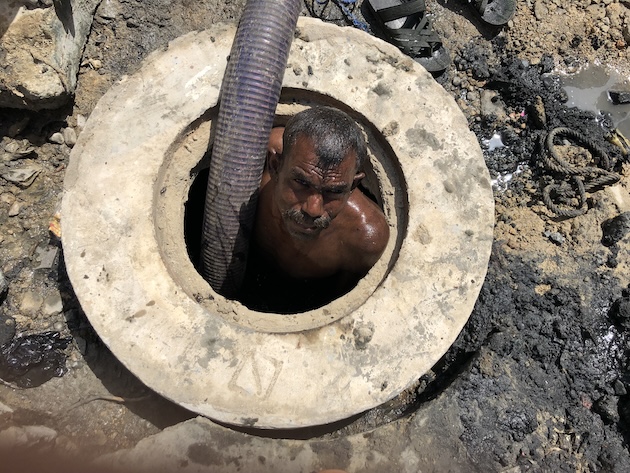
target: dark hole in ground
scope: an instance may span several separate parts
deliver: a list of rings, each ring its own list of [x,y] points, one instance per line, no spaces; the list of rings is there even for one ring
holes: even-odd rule
[[[344,295],[355,287],[360,278],[352,280],[340,286],[336,277],[317,279],[298,279],[289,277],[281,272],[271,268],[253,242],[251,241],[244,284],[236,299],[252,310],[282,314],[300,313],[321,307]],[[207,168],[199,171],[191,186],[185,209],[184,234],[188,255],[196,269],[200,272],[200,243],[202,232],[204,207],[209,169]],[[366,187],[360,186],[361,191],[376,202],[374,195]]]

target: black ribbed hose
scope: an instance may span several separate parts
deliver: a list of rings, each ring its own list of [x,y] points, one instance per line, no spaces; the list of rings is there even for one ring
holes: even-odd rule
[[[289,52],[301,6],[301,0],[248,0],[238,26],[223,82],[215,138],[213,145],[205,204],[201,250],[202,275],[215,290],[226,297],[233,298],[238,293],[244,277],[250,238],[253,229],[258,191],[264,167],[268,140],[280,94]]]

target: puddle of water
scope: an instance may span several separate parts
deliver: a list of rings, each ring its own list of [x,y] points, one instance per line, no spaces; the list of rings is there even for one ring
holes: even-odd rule
[[[482,144],[487,148],[489,152],[499,148],[502,148],[506,146],[503,142],[500,134],[495,132],[491,138],[486,140],[482,140]]]
[[[607,70],[603,66],[592,65],[578,73],[562,77],[563,86],[569,98],[567,105],[598,114],[608,112],[613,123],[625,137],[630,138],[630,104],[614,105],[608,95],[608,91],[630,91],[630,78],[623,78],[618,72]]]

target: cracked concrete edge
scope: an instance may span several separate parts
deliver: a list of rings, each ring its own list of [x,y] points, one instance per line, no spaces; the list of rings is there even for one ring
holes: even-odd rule
[[[412,473],[431,471],[471,472],[477,470],[459,438],[463,431],[456,402],[450,395],[441,395],[411,416],[377,428],[371,431],[333,439],[316,438],[304,440],[266,438],[230,430],[201,417],[178,424],[139,442],[135,447],[101,456],[92,464],[113,472],[147,472],[224,473],[247,472],[267,473],[278,472],[309,473],[327,469],[341,469],[349,473],[389,472]]]
[[[95,11],[101,0],[79,0],[71,2],[63,2],[53,7],[28,10],[20,1],[6,4],[0,8],[0,56],[8,67],[0,69],[0,107],[18,108],[32,110],[53,109],[62,106],[75,92],[82,54],[91,26]]]

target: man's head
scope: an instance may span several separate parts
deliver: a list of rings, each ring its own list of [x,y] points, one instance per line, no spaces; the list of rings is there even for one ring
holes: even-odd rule
[[[275,201],[281,214],[285,228],[292,237],[304,240],[316,238],[344,208],[352,192],[364,175],[358,171],[367,154],[365,141],[360,130],[354,121],[345,113],[329,107],[320,107],[306,110],[292,117],[287,124],[284,133],[282,155],[275,154],[270,157],[270,172],[275,182]]]
[[[343,111],[331,107],[324,106],[307,109],[293,116],[287,123],[283,137],[283,156],[290,154],[296,142],[300,136],[309,137],[313,140],[316,154],[320,160],[319,164],[324,170],[340,164],[343,159],[353,150],[356,155],[356,166],[355,171],[360,169],[367,156],[367,149],[364,136],[354,120]]]

